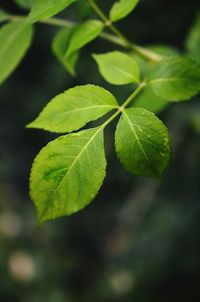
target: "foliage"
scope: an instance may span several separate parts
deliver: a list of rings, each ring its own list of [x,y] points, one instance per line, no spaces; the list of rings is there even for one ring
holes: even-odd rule
[[[150,111],[157,112],[163,109],[168,102],[175,102],[188,100],[198,94],[200,89],[200,68],[197,61],[191,61],[199,58],[195,40],[199,42],[199,34],[195,23],[195,28],[188,37],[187,46],[190,58],[169,52],[162,53],[136,45],[129,41],[113,23],[127,16],[135,8],[139,1],[122,0],[115,3],[110,10],[109,19],[95,2],[90,0],[85,4],[87,13],[92,9],[101,20],[89,19],[78,24],[65,20],[52,17],[65,9],[72,4],[84,6],[83,1],[73,0],[52,1],[46,0],[36,1],[15,1],[26,8],[31,8],[29,15],[22,17],[18,17],[7,15],[2,12],[0,16],[2,22],[6,20],[11,23],[2,26],[0,33],[0,41],[3,46],[0,50],[0,82],[4,81],[12,72],[25,54],[32,40],[32,28],[36,22],[58,25],[65,28],[58,31],[53,41],[52,48],[58,59],[71,74],[75,74],[76,64],[80,56],[80,51],[84,46],[98,37],[108,40],[126,49],[126,53],[117,51],[101,54],[93,54],[93,58],[97,62],[100,73],[105,80],[114,85],[122,85],[129,84],[133,86],[133,91],[129,97],[124,97],[123,103],[117,102],[114,96],[102,87],[91,85],[77,86],[64,92],[51,100],[36,120],[29,124],[28,128],[37,128],[59,133],[69,133],[56,139],[43,148],[36,158],[33,165],[30,178],[30,189],[32,199],[37,208],[39,223],[47,220],[74,213],[85,207],[97,195],[105,176],[106,163],[104,147],[104,130],[115,118],[120,117],[117,127],[115,138],[117,155],[126,169],[135,175],[160,178],[168,165],[171,156],[169,135],[166,126]],[[85,130],[79,130],[90,122],[99,119],[112,110],[116,110],[99,126]],[[131,105],[134,99],[136,104]],[[111,35],[107,30],[113,31]]]

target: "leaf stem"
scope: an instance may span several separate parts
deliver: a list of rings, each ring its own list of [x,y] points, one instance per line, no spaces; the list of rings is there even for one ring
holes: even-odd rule
[[[107,17],[104,13],[93,0],[87,0],[89,4],[93,10],[103,21],[107,23],[109,21]]]
[[[146,84],[147,83],[143,82],[141,83],[140,83],[136,90],[133,91],[133,92],[126,100],[122,105],[121,107],[121,111],[123,111],[132,101],[144,88],[146,85]]]
[[[112,116],[103,123],[101,127],[103,128],[105,127],[113,121],[117,116],[121,114],[124,110],[131,102],[142,90],[144,88],[146,84],[143,81],[134,91],[125,101]]]
[[[121,45],[122,45],[125,47],[134,51],[141,56],[146,59],[149,60],[156,62],[160,61],[163,57],[160,55],[154,52],[142,47],[132,43],[132,42],[127,39],[123,33],[114,25],[113,24],[107,17],[99,7],[93,0],[87,0],[91,7],[94,11],[105,23],[111,30],[121,41]]]
[[[76,23],[72,21],[64,19],[58,18],[49,18],[51,19],[41,20],[37,22],[39,23],[49,25],[61,27],[73,27]],[[20,15],[7,15],[7,20],[12,21],[22,21],[26,19],[26,16]],[[5,18],[4,21],[6,20]]]

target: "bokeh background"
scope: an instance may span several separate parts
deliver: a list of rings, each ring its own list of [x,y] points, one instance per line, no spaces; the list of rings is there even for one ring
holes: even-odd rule
[[[51,51],[51,41],[58,29],[42,25],[37,25],[32,46],[22,63],[8,80],[0,88],[0,302],[7,302],[134,302],[187,302],[200,301],[199,281],[200,277],[200,144],[199,136],[200,130],[198,117],[200,96],[191,101],[170,105],[159,115],[168,127],[172,138],[173,156],[170,166],[160,182],[149,179],[134,177],[123,169],[117,159],[114,150],[113,136],[114,124],[106,132],[107,158],[108,162],[107,175],[103,187],[91,205],[75,215],[46,223],[40,229],[36,225],[35,209],[29,197],[28,181],[31,165],[35,156],[44,145],[56,136],[42,131],[25,129],[25,125],[33,120],[47,102],[58,93],[78,84],[96,83],[109,89],[121,100],[129,91],[130,87],[121,88],[107,85],[101,78],[91,57],[91,52],[102,52],[117,48],[102,40],[97,40],[82,50],[76,78],[72,78],[58,62]],[[131,40],[143,45],[170,45],[185,53],[185,40],[200,8],[199,0],[142,0],[136,10],[126,19],[117,24]],[[1,7],[15,14],[26,13],[16,6],[13,1],[0,0]],[[74,9],[70,8],[63,17],[77,18]],[[99,1],[105,12],[114,1]]]

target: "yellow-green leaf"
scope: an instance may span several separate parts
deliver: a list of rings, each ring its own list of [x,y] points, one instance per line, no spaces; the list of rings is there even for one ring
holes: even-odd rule
[[[113,51],[105,54],[94,54],[93,57],[97,63],[99,68],[100,74],[110,83],[116,85],[122,85],[132,83],[138,83],[140,80],[140,74],[139,69],[137,64],[132,58],[125,54],[121,52],[117,51]]]
[[[68,90],[63,93],[58,95],[52,100],[48,104],[41,113],[36,120],[29,124],[27,127],[31,128],[35,128],[42,129],[54,132],[61,133],[71,132],[77,130],[81,128],[87,123],[91,121],[95,120],[99,118],[108,112],[119,107],[116,100],[112,94],[106,90],[98,86],[90,85],[86,85],[84,86],[77,86]]]
[[[7,79],[7,78],[14,70],[20,62],[25,54],[31,43],[32,39],[33,29],[30,25],[26,26],[21,22],[14,22],[7,24],[0,29],[0,46],[1,44],[0,51],[0,83]]]
[[[79,52],[77,51],[73,52],[72,54],[67,57],[65,57],[65,54],[67,49],[69,45],[69,42],[73,32],[74,28],[73,27],[71,28],[65,28],[59,31],[56,35],[53,40],[52,47],[53,52],[57,58],[61,63],[67,70],[70,74],[74,76],[75,74],[75,67],[79,57]]]
[[[32,23],[42,20],[47,19],[57,14],[61,11],[63,10],[73,3],[77,1],[78,0],[34,0],[31,11],[28,17],[27,22],[31,22]]]
[[[132,12],[132,11],[136,6],[138,4],[139,0],[118,0],[112,7],[110,13],[110,20],[114,22],[119,20],[125,17]]]
[[[93,40],[100,35],[101,31],[102,31],[104,26],[102,22],[97,20],[89,20],[76,26],[73,33],[69,43],[69,46],[66,52],[66,58],[70,56],[71,54],[80,49],[87,44]]]

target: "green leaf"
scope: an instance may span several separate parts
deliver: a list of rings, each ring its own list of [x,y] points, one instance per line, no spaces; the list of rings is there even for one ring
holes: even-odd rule
[[[55,55],[57,58],[61,63],[67,69],[70,74],[74,76],[75,74],[75,66],[78,60],[79,56],[79,52],[77,51],[73,52],[71,55],[66,58],[65,55],[67,49],[69,45],[69,42],[73,32],[74,28],[64,28],[57,33],[53,40],[52,46],[52,50]]]
[[[200,135],[200,113],[197,109],[197,112],[193,113],[191,117],[190,115],[190,122],[196,132]]]
[[[132,12],[132,11],[136,6],[138,4],[139,0],[119,0],[121,1],[117,1],[112,7],[110,13],[110,20],[114,22],[119,20],[125,17]]]
[[[103,127],[83,131],[73,134],[62,136],[51,142],[44,148],[41,151],[35,160],[32,169],[30,179],[30,193],[33,201],[37,208],[38,220],[39,223],[62,216],[70,215],[82,209],[91,202],[98,192],[102,184],[105,177],[106,163],[103,138]]]
[[[157,54],[165,56],[175,56],[179,55],[179,53],[178,49],[175,48],[169,45],[165,44],[156,44],[152,45],[149,45],[147,48],[147,49],[157,53]]]
[[[5,11],[1,9],[0,10],[0,22],[3,22],[8,19],[8,13]]]
[[[115,139],[117,153],[120,160],[126,169],[135,175],[160,178],[169,163],[170,157],[170,148],[169,137],[167,129],[159,119],[152,113],[144,109],[139,108],[135,109],[130,108],[124,111],[117,127]]]
[[[73,131],[77,130],[81,128],[87,123],[91,121],[95,120],[99,118],[108,112],[119,107],[113,95],[104,89],[100,87],[92,85],[86,85],[84,86],[78,86],[68,90],[54,98],[45,108],[36,120],[29,124],[27,127],[32,128],[37,128],[59,133],[64,133]]]
[[[187,100],[196,95],[200,90],[200,68],[197,64],[190,60],[185,58],[179,57],[173,58],[165,59],[156,64],[154,69],[151,73],[149,79],[149,84],[156,95],[168,101],[180,101]]]
[[[133,59],[127,55],[121,52],[117,51],[114,51],[109,53],[103,54],[94,54],[93,57],[97,63],[99,67],[99,70],[102,76],[110,83],[116,85],[122,85],[132,83],[139,83],[140,79],[140,74],[139,69],[137,65]]]
[[[155,95],[150,87],[145,87],[143,91],[139,94],[133,102],[132,107],[135,108],[143,108],[150,111],[155,113],[159,113],[165,109],[169,104],[169,102]]]
[[[196,19],[195,22],[192,27],[186,40],[186,47],[189,57],[190,57],[198,63],[200,63],[200,14],[199,14]]]
[[[26,26],[26,28],[22,22],[13,22],[1,27],[0,33],[0,67],[1,65],[0,72],[0,83],[2,83],[13,71],[17,66],[22,59],[30,45],[31,44],[33,31],[32,26]]]
[[[76,8],[76,12],[79,18],[84,19],[88,18],[92,11],[92,9],[89,3],[90,2],[88,2],[84,0],[79,0],[77,3]]]
[[[152,60],[147,60],[135,52],[129,52],[129,56],[131,56],[139,66],[140,72],[143,76],[145,78],[151,71],[154,66],[154,62],[150,61]],[[154,52],[159,55],[166,57],[170,57],[179,55],[178,50],[170,46],[166,45],[150,45],[145,47],[146,49]]]
[[[42,20],[47,19],[57,14],[61,11],[63,10],[73,3],[77,1],[78,0],[61,0],[57,1],[53,0],[34,0],[31,11],[28,17],[27,22],[31,22],[32,23]]]
[[[90,20],[76,26],[75,28],[69,44],[69,46],[66,53],[66,58],[70,56],[71,54],[80,49],[87,44],[93,40],[100,35],[101,31],[102,31],[104,26],[102,22],[97,20]]]
[[[15,1],[17,4],[19,6],[26,9],[30,9],[34,1],[35,0],[15,0]]]

